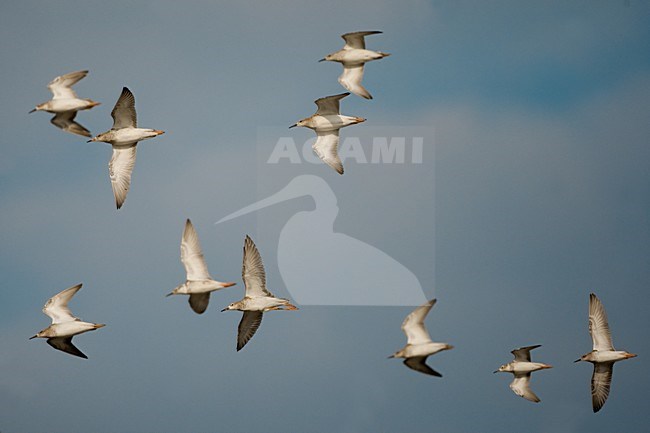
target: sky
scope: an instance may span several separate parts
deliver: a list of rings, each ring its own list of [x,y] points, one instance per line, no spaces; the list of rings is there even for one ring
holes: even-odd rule
[[[647,410],[650,286],[650,2],[637,0],[531,2],[511,1],[308,1],[226,2],[165,1],[3,2],[0,6],[0,66],[5,85],[0,87],[0,240],[0,347],[0,429],[1,433],[92,431],[363,432],[498,431],[563,432],[643,431],[650,421]],[[424,137],[423,163],[374,164],[347,157],[343,177],[320,163],[268,164],[270,147],[286,137],[300,146],[314,134],[306,128],[285,129],[315,111],[314,99],[343,92],[336,80],[341,66],[317,60],[342,47],[341,33],[361,30],[383,30],[367,39],[367,46],[392,55],[367,65],[364,84],[375,98],[369,102],[352,94],[341,102],[341,112],[368,119],[341,131],[342,138],[357,138],[370,159],[371,140],[376,136]],[[103,104],[76,116],[94,135],[111,128],[110,112],[124,85],[135,94],[139,126],[165,130],[165,135],[140,143],[131,189],[123,209],[116,211],[107,172],[110,147],[55,129],[48,113],[27,111],[51,97],[46,84],[58,75],[82,69],[91,71],[74,90]],[[354,304],[350,292],[379,297],[403,288],[391,281],[360,293],[359,270],[372,269],[352,254],[356,247],[380,251],[394,262],[385,269],[406,271],[414,293],[439,300],[425,321],[433,339],[455,346],[427,360],[443,377],[428,377],[387,358],[407,342],[399,327],[414,305],[363,300]],[[266,265],[268,286],[274,294],[294,300],[301,310],[267,313],[257,334],[240,353],[235,350],[239,313],[218,311],[242,297],[241,250],[246,233],[255,240]],[[591,349],[587,318],[589,293],[596,292],[607,310],[615,347],[639,355],[616,365],[610,397],[600,413],[591,413],[590,364],[572,362]],[[212,276],[238,285],[212,295],[207,313],[194,315],[183,297],[164,297],[186,278],[178,252],[185,218],[193,219]],[[73,339],[89,360],[72,357],[30,337],[51,323],[40,310],[50,296],[81,281],[84,285],[69,305],[76,316],[108,326]],[[491,373],[511,358],[511,349],[541,343],[532,358],[554,367],[534,374],[531,387],[543,401],[534,405],[509,391],[510,375]],[[332,234],[342,245],[322,267],[331,271],[315,276],[320,267],[295,263],[304,251],[314,251]],[[214,223],[285,188],[298,178],[300,195],[229,221]],[[314,235],[284,235],[296,227],[305,230],[311,220]],[[324,228],[318,209],[336,214]],[[292,277],[315,286],[295,288]],[[338,303],[321,293],[329,286]],[[306,184],[321,185],[317,195]]]

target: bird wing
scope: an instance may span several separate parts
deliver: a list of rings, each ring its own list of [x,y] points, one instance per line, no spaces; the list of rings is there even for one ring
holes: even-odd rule
[[[345,44],[344,49],[365,49],[365,42],[364,37],[368,35],[383,33],[380,31],[360,31],[358,32],[352,32],[344,34],[341,37],[345,40]]]
[[[237,347],[237,351],[241,350],[246,344],[253,336],[259,327],[261,323],[263,316],[263,312],[259,311],[244,311],[240,322],[238,328]]]
[[[531,360],[530,351],[536,348],[541,347],[541,345],[533,345],[512,350],[511,352],[514,356],[515,361],[520,362],[531,362]]]
[[[403,362],[406,366],[413,370],[426,374],[438,377],[442,377],[442,375],[433,369],[425,363],[427,356],[417,356],[415,357],[406,358]]]
[[[112,129],[133,128],[137,128],[137,117],[135,109],[135,97],[127,87],[123,87],[122,92],[111,113],[111,115],[114,121]]]
[[[190,294],[188,301],[192,310],[198,314],[202,314],[207,309],[209,302],[210,297],[210,293],[209,292],[205,293]]]
[[[531,376],[530,372],[523,374],[514,374],[514,378],[509,386],[512,391],[516,394],[530,401],[535,402],[540,402],[540,400],[536,394],[531,390],[529,385]]]
[[[594,363],[594,368],[591,383],[592,405],[594,413],[599,411],[605,403],[608,397],[610,389],[613,372],[613,362],[607,362],[603,363]]]
[[[314,101],[318,108],[316,114],[321,115],[325,115],[340,114],[339,101],[350,94],[346,92],[344,93],[320,98]]]
[[[76,93],[70,87],[83,78],[89,73],[86,69],[82,71],[78,71],[59,76],[52,80],[48,85],[49,90],[53,93],[53,99],[72,99],[77,98]]]
[[[132,173],[136,158],[136,146],[135,144],[127,148],[121,148],[113,147],[113,152],[112,157],[109,163],[109,175],[116,203],[117,209],[120,209],[124,202],[128,193],[130,186]]]
[[[47,343],[52,347],[56,349],[81,358],[88,359],[86,355],[77,348],[72,342],[72,337],[53,337],[47,339]]]
[[[593,350],[603,351],[614,350],[611,337],[611,333],[609,327],[606,313],[604,307],[595,294],[591,293],[590,295],[589,310],[589,331],[591,335],[593,344]]]
[[[71,110],[72,111],[61,112],[56,114],[50,121],[52,124],[65,131],[83,136],[89,137],[92,135],[88,130],[78,123],[74,121],[77,111]]]
[[[183,233],[181,243],[181,260],[186,270],[188,280],[205,280],[211,278],[204,257],[197,233],[189,218],[187,219]]]
[[[71,312],[67,305],[70,300],[83,285],[79,284],[62,291],[49,299],[44,306],[42,312],[52,319],[52,323],[55,324],[78,320]]]
[[[256,297],[273,296],[266,288],[265,272],[262,260],[260,254],[251,238],[247,235],[244,242],[243,253],[242,278],[245,285],[245,297]]]
[[[424,320],[431,309],[436,302],[436,299],[432,299],[416,309],[407,316],[403,322],[401,328],[406,335],[408,344],[422,344],[431,342],[430,336],[424,324]]]
[[[312,146],[312,148],[319,158],[341,175],[344,173],[344,169],[338,153],[339,137],[339,130],[335,130],[331,131],[317,132],[318,138]]]
[[[366,99],[372,99],[371,95],[361,84],[364,72],[364,64],[359,65],[349,65],[343,67],[343,73],[339,76],[338,81],[342,86],[351,92]]]

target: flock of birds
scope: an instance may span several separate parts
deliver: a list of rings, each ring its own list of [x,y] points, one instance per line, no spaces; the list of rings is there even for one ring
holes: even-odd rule
[[[161,135],[164,131],[137,127],[134,95],[125,86],[111,113],[113,125],[110,130],[92,138],[88,142],[105,142],[112,145],[113,154],[109,164],[109,173],[117,208],[121,208],[129,191],[138,142]],[[229,305],[221,311],[237,310],[243,313],[237,332],[237,351],[241,350],[254,335],[261,324],[263,313],[273,310],[298,310],[289,300],[275,297],[266,287],[266,276],[261,256],[252,239],[246,235],[243,250],[242,278],[246,291],[242,299]],[[594,349],[574,362],[591,362],[594,368],[591,382],[592,408],[595,413],[602,408],[609,395],[614,363],[637,355],[614,349],[605,310],[599,299],[592,292],[589,303],[589,329]],[[191,309],[198,314],[206,312],[211,292],[234,286],[236,282],[222,282],[213,279],[208,270],[197,232],[188,218],[181,238],[181,259],[186,271],[186,280],[167,295],[188,295]],[[340,115],[340,101],[351,93],[346,93],[319,98],[315,102],[318,108],[315,114],[292,125],[310,128],[318,134],[313,149],[320,159],[341,175],[345,171],[338,154],[339,132],[340,128],[365,121],[362,117]],[[62,291],[48,300],[42,311],[52,320],[52,324],[30,338],[46,338],[49,345],[56,349],[81,358],[88,358],[71,342],[74,336],[101,328],[106,325],[82,321],[71,313],[68,303],[83,285],[79,284]],[[90,109],[100,104],[90,99],[80,99],[70,87],[86,76],[89,71],[77,71],[57,77],[47,86],[53,94],[52,100],[38,105],[31,111],[45,111],[56,114],[50,122],[65,131],[91,138],[91,132],[75,121],[77,112]],[[440,377],[442,375],[426,364],[427,357],[454,347],[445,343],[433,342],[424,324],[424,320],[437,301],[433,299],[416,309],[406,317],[401,327],[407,338],[407,344],[388,358],[403,358],[406,366],[420,373]],[[342,49],[326,56],[319,61],[333,61],[343,64],[343,72],[337,81],[349,91],[366,99],[373,98],[361,84],[365,63],[387,57],[387,53],[372,51],[365,48],[365,36],[382,33],[378,31],[364,31],[343,34],[345,45]],[[541,345],[534,345],[511,350],[515,360],[501,366],[495,372],[510,372],[514,377],[509,387],[516,394],[532,402],[541,401],[529,387],[532,372],[553,367],[544,363],[532,362],[530,352]]]

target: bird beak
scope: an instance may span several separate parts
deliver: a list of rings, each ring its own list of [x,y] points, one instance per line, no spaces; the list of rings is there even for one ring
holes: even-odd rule
[[[228,310],[228,307],[227,307],[223,309],[222,308],[221,312],[224,312]]]
[[[289,129],[293,128],[297,126],[297,124],[292,124],[294,125],[289,126]]]
[[[30,336],[29,340],[36,338],[37,338],[37,335],[35,335],[31,337]]]
[[[35,107],[33,110],[32,108],[32,110],[27,113],[30,114],[36,111],[37,111]]]
[[[95,138],[91,138],[91,139],[86,142],[88,143],[96,141],[95,140]]]
[[[169,292],[166,296],[165,294],[165,297],[168,297],[174,294],[172,291],[170,294]]]
[[[578,359],[573,362],[576,363],[582,360],[580,359]]]
[[[497,370],[492,372],[494,373],[492,374],[500,372]]]
[[[638,356],[635,354],[628,353],[626,357],[627,358],[632,358]]]
[[[317,61],[320,62],[326,61],[326,59],[324,58],[321,59]]]

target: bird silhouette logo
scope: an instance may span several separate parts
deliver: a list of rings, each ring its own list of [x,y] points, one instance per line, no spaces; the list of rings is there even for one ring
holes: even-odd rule
[[[298,197],[309,196],[314,200],[315,208],[309,211],[300,211],[291,216],[281,229],[278,242],[277,257],[280,274],[287,289],[298,304],[307,305],[390,306],[420,305],[427,300],[418,279],[408,268],[385,252],[369,244],[346,234],[334,231],[334,223],[339,212],[336,195],[327,182],[317,175],[299,175],[290,180],[288,184],[279,191],[222,218],[217,224],[231,220]]]

